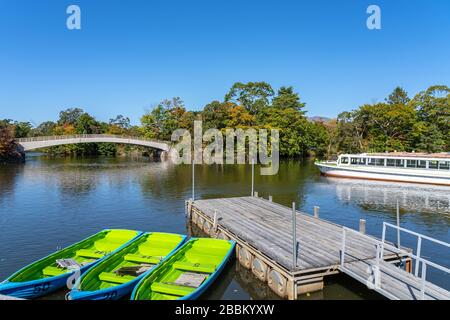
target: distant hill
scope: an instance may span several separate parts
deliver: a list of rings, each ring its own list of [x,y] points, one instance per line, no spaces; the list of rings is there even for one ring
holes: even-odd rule
[[[331,118],[319,116],[314,116],[310,117],[307,117],[308,121],[313,122],[327,122],[332,119]]]

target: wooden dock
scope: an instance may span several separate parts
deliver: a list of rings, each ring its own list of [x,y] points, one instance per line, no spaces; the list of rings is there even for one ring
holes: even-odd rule
[[[275,293],[284,298],[296,299],[299,294],[323,289],[323,278],[328,275],[342,272],[359,270],[358,274],[364,279],[371,279],[373,271],[370,267],[377,256],[379,239],[357,232],[347,232],[345,244],[345,265],[341,265],[341,254],[343,250],[343,227],[311,215],[296,211],[295,216],[292,209],[265,199],[256,197],[242,197],[186,201],[188,218],[209,235],[213,237],[236,240],[237,244],[237,258],[242,266],[252,271],[254,275],[269,286]],[[404,248],[398,249],[393,246],[386,245],[383,251],[382,264],[390,265],[408,275],[408,272],[394,266],[393,263],[404,262],[408,270],[411,271],[411,258],[407,255],[411,250]],[[296,235],[295,250],[293,236],[295,230]],[[411,295],[400,298],[415,298]],[[294,231],[293,215],[296,219]],[[359,265],[366,262],[367,266]]]

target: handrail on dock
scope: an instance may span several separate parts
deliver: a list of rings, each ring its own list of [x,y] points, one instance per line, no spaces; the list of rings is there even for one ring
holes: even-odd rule
[[[450,269],[428,260],[421,257],[422,239],[430,241],[444,246],[449,248],[450,244],[445,242],[392,224],[385,222],[383,224],[382,240],[372,239],[375,243],[376,248],[375,263],[372,267],[374,271],[374,275],[372,283],[349,270],[348,269],[345,264],[345,260],[347,239],[347,233],[353,233],[363,237],[369,237],[357,231],[343,226],[342,248],[341,255],[341,269],[358,279],[362,282],[366,282],[371,285],[376,289],[392,299],[398,298],[386,291],[380,288],[381,278],[381,269],[388,269],[380,263],[384,260],[384,250],[386,247],[391,251],[397,252],[403,256],[406,256],[416,261],[415,268],[414,277],[420,280],[420,297],[423,301],[427,292],[426,280],[428,267],[433,267],[450,275]],[[390,244],[386,243],[386,232],[388,227],[411,234],[418,238],[417,247],[417,253],[415,254],[411,251],[404,250],[400,247],[396,247]],[[421,272],[419,278],[419,271],[421,265]],[[399,272],[404,270],[399,269]]]

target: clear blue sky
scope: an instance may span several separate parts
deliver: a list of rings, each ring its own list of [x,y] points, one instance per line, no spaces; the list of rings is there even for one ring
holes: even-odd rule
[[[308,115],[335,116],[345,110],[351,110],[362,104],[382,100],[397,85],[403,86],[411,95],[433,84],[450,84],[450,1],[446,0],[334,0],[295,1],[279,0],[149,0],[145,1],[93,0],[0,0],[0,118],[10,118],[37,124],[45,120],[56,120],[60,110],[72,107],[82,107],[102,121],[120,114],[128,115],[137,124],[141,115],[159,101],[165,98],[180,96],[190,110],[198,110],[213,99],[221,99],[234,82],[267,81],[275,88],[284,85],[293,85],[307,104]],[[72,32],[66,28],[66,7],[71,4],[80,5],[82,13],[82,30]],[[378,4],[382,11],[382,31],[371,31],[366,28],[366,10],[369,4]]]

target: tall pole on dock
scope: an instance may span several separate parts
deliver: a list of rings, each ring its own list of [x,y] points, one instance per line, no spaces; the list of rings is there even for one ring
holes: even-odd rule
[[[192,201],[196,200],[195,199],[195,164],[193,159],[192,164]]]
[[[292,204],[292,225],[293,243],[293,253],[292,257],[293,261],[292,260],[293,268],[294,269],[296,268],[297,254],[297,246],[296,227],[296,205],[294,201]]]
[[[397,227],[397,245],[400,250],[400,212],[399,201],[397,198],[396,205],[396,209]]]
[[[252,174],[251,189],[251,195],[253,198],[254,194],[254,158],[252,158],[252,166],[251,164],[252,170]]]

